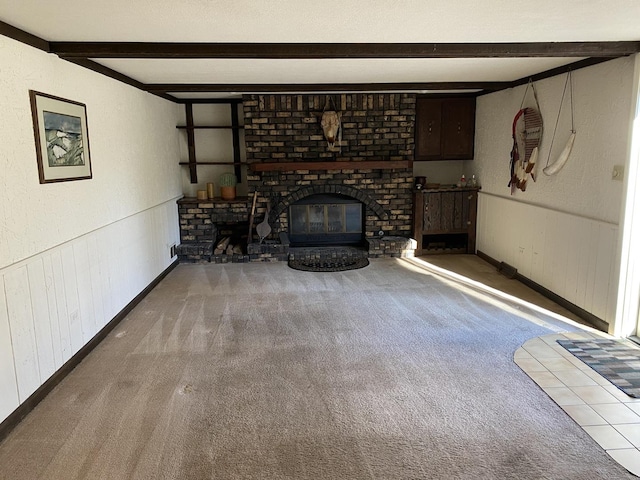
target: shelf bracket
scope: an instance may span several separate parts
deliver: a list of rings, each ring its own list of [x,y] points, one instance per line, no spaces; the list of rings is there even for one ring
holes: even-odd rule
[[[238,128],[234,128],[232,131],[233,155],[234,169],[236,177],[238,182],[242,182],[241,177],[242,170],[240,165],[241,161],[240,150],[240,132]],[[230,104],[231,112],[231,122],[233,126],[239,125],[238,105],[243,105],[241,104],[234,103]]]
[[[188,154],[190,177],[190,181],[193,185],[198,182],[197,175],[197,170],[195,146],[194,124],[193,111],[193,103],[186,103],[185,108],[187,128]]]

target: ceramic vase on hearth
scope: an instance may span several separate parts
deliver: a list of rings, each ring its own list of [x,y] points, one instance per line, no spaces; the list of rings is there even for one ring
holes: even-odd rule
[[[222,186],[220,187],[221,193],[221,198],[225,200],[231,200],[235,199],[236,195],[236,187],[234,186]]]
[[[235,199],[236,195],[236,188],[237,180],[235,174],[227,172],[222,174],[219,179],[220,188],[221,192],[221,198],[225,200],[231,200]]]

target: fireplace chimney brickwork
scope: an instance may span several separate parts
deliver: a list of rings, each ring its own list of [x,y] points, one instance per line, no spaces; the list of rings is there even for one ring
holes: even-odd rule
[[[381,94],[358,93],[327,96],[323,95],[247,95],[243,96],[246,157],[250,166],[247,178],[249,192],[257,191],[263,209],[267,196],[274,207],[270,216],[275,237],[288,229],[288,206],[306,195],[335,192],[351,195],[365,204],[365,236],[372,237],[382,231],[387,235],[410,237],[411,231],[413,174],[411,164],[414,154],[414,131],[416,96],[412,94]],[[329,149],[320,124],[322,113],[329,101],[341,113],[342,143]],[[348,168],[324,169],[320,170],[288,168],[284,171],[253,171],[250,165],[258,163],[299,162],[333,162],[351,162]],[[407,161],[407,168],[358,168],[357,163],[369,161]]]

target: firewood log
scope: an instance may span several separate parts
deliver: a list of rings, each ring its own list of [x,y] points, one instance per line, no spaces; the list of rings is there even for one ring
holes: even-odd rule
[[[219,255],[224,253],[230,241],[230,237],[224,237],[216,246],[214,252],[214,254]]]

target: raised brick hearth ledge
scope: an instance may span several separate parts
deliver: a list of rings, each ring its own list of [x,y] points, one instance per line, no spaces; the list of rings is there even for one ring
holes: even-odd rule
[[[249,200],[246,196],[230,201],[219,199],[202,200],[186,197],[177,201],[178,205],[181,243],[177,248],[178,259],[182,262],[193,263],[197,262],[234,263],[285,261],[289,260],[290,248],[287,235],[282,232],[272,235],[263,243],[251,243],[246,246],[246,254],[222,255],[214,255],[214,246],[223,236],[231,234],[234,228],[248,233]],[[413,239],[395,235],[384,236],[370,236],[366,238],[363,248],[369,258],[396,257],[413,257],[418,243]],[[256,223],[263,218],[264,212],[256,213]],[[327,250],[318,247],[318,252]],[[246,237],[241,240],[246,243]]]
[[[276,241],[270,241],[261,243],[252,243],[247,246],[247,254],[239,254],[229,255],[223,254],[217,255],[213,254],[213,243],[181,244],[178,248],[180,262],[188,263],[238,263],[287,261],[293,258],[305,257],[322,258],[331,258],[341,254],[352,255],[353,248],[348,249],[335,246],[329,247],[314,247],[294,248]],[[367,246],[362,248],[362,254],[369,258],[383,258],[394,257],[401,258],[414,256],[417,243],[414,239],[394,236],[366,239]]]

